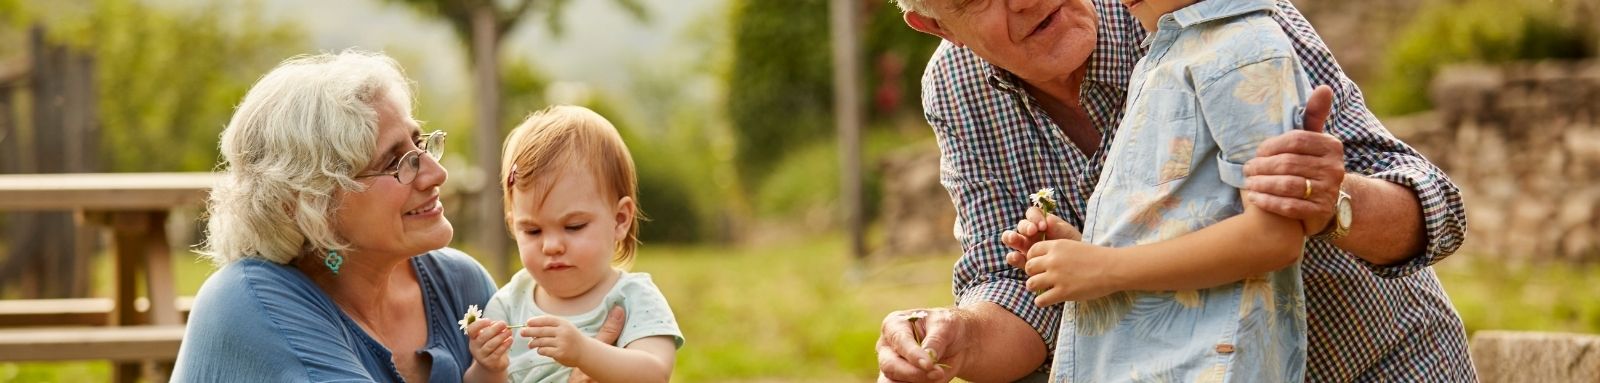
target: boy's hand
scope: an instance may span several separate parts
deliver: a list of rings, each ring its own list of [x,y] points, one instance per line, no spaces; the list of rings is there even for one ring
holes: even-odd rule
[[[1058,239],[1081,240],[1082,236],[1078,229],[1054,214],[1046,215],[1037,207],[1030,207],[1025,214],[1026,218],[1018,222],[1017,227],[1013,230],[1007,230],[1001,234],[1001,242],[1013,251],[1006,255],[1006,261],[1015,267],[1022,268],[1022,264],[1026,261],[1026,253],[1037,243],[1043,240],[1054,240]]]
[[[1081,301],[1102,297],[1118,291],[1110,277],[1111,249],[1087,244],[1074,240],[1050,240],[1035,244],[1027,253],[1027,261],[1022,267],[1029,276],[1024,287],[1035,293],[1034,303],[1042,308],[1066,301]]]
[[[538,354],[552,358],[560,364],[569,367],[578,367],[584,355],[588,353],[588,348],[599,342],[583,334],[573,325],[563,318],[547,315],[531,318],[526,322],[527,326],[519,331],[522,336],[530,338],[529,348],[534,349]]]
[[[469,349],[476,364],[487,371],[504,371],[509,365],[508,351],[512,340],[511,333],[504,321],[481,319],[468,326],[466,331],[469,335]]]

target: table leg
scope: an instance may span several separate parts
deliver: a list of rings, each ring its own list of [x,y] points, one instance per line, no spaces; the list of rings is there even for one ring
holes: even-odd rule
[[[114,325],[162,324],[181,324],[175,305],[176,296],[174,292],[170,251],[166,236],[165,221],[167,215],[166,211],[114,212],[111,221],[116,243],[116,255],[114,259],[116,273],[115,312]],[[115,382],[133,382],[141,373],[141,362],[125,362],[114,365]],[[170,366],[163,362],[145,361],[145,374],[149,381],[165,381],[170,372]],[[137,311],[134,301],[140,296],[136,280],[141,271],[145,278],[145,289],[150,306],[148,312],[142,314]]]

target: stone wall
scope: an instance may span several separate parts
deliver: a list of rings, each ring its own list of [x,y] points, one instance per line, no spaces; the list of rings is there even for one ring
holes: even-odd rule
[[[1446,68],[1436,79],[1431,91],[1436,110],[1415,116],[1384,119],[1390,130],[1441,167],[1461,187],[1470,225],[1463,250],[1508,259],[1600,260],[1600,62],[1541,62],[1490,67],[1460,66]]]
[[[873,257],[891,257],[907,255],[944,255],[959,254],[960,248],[954,237],[955,211],[948,193],[939,182],[939,153],[936,144],[928,143],[908,146],[886,155],[879,165],[884,178],[881,225],[886,233],[884,245],[873,251]]]
[[[1482,382],[1489,383],[1509,382],[1572,383],[1590,383],[1600,379],[1600,351],[1600,336],[1584,334],[1499,331],[1479,331],[1473,336],[1470,348],[1471,358]]]

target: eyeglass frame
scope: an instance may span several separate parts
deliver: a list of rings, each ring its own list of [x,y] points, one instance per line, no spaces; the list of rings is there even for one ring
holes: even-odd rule
[[[401,156],[397,161],[397,167],[393,170],[357,175],[352,178],[359,179],[380,176],[392,176],[400,184],[409,184],[421,171],[421,153],[426,154],[437,162],[442,159],[445,139],[448,132],[436,130],[420,137],[420,143],[418,149],[409,151]],[[402,180],[401,175],[407,166],[407,162],[416,164],[409,167],[415,169],[411,176],[411,180]]]

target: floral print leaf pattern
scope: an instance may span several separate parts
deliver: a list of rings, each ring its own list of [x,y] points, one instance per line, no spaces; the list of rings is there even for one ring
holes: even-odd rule
[[[1076,303],[1076,319],[1077,333],[1082,336],[1096,336],[1104,333],[1117,325],[1132,310],[1135,292],[1122,291],[1101,298]]]

